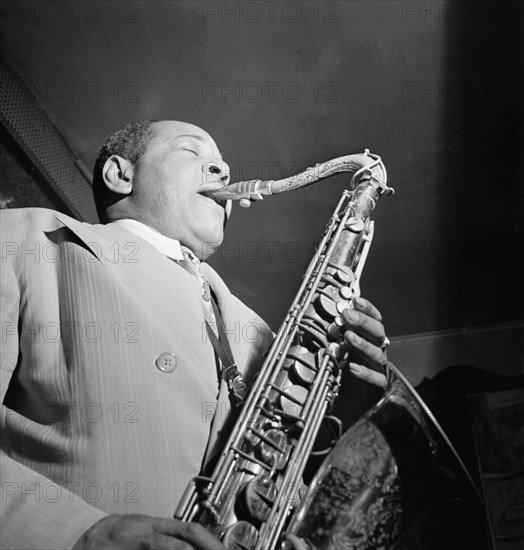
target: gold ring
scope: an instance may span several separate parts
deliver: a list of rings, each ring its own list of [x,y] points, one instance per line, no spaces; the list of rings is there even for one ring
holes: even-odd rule
[[[388,337],[386,336],[384,336],[384,338],[380,346],[379,347],[384,353],[389,346],[390,344],[390,341]]]

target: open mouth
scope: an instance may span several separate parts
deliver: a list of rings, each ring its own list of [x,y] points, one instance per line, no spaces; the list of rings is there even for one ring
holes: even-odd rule
[[[220,206],[221,206],[224,210],[226,206],[226,202],[225,200],[221,200],[214,197],[213,192],[215,190],[205,190],[207,191],[203,191],[196,193],[207,198],[211,200]]]

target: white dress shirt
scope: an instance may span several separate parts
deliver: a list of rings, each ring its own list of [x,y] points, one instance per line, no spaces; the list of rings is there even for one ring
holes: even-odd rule
[[[109,226],[120,226],[145,240],[163,254],[177,261],[185,259],[184,258],[179,240],[177,240],[167,237],[155,229],[140,221],[132,219],[121,219],[106,224]]]

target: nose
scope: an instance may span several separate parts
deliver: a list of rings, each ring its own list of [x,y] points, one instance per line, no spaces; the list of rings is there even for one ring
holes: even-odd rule
[[[206,182],[216,181],[217,179],[221,181],[224,185],[228,184],[230,180],[230,170],[228,164],[224,162],[207,162],[203,164],[203,171],[205,175]]]

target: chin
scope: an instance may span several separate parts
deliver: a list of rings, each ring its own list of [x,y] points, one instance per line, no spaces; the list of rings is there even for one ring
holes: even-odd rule
[[[206,259],[212,255],[217,251],[221,244],[223,239],[223,235],[219,239],[215,238],[202,240],[202,245],[200,250],[194,251],[197,256],[202,260]]]

